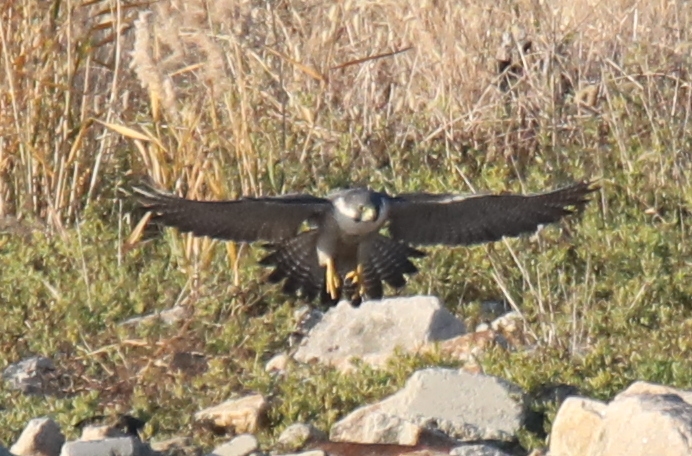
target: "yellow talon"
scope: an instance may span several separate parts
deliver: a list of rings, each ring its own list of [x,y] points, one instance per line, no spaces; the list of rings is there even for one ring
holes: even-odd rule
[[[362,281],[361,279],[363,272],[363,270],[362,265],[359,264],[356,269],[346,274],[345,279],[349,281],[353,284],[358,284],[362,285]]]
[[[357,295],[364,296],[366,292],[362,279],[363,273],[363,266],[359,263],[356,269],[347,273],[344,279],[351,282],[354,285],[358,285],[358,291]]]
[[[333,300],[337,299],[339,295],[339,290],[341,286],[341,281],[335,266],[333,258],[328,258],[326,262],[326,289]]]

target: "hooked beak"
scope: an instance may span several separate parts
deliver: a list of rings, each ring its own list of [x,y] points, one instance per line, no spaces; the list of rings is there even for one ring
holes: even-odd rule
[[[378,216],[378,212],[376,207],[372,206],[366,206],[361,210],[360,219],[363,221],[368,222],[372,222],[376,220]]]

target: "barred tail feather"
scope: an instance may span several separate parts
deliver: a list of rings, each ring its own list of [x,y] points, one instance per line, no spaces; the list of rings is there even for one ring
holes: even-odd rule
[[[382,281],[395,288],[402,288],[406,283],[405,275],[414,275],[418,270],[410,260],[411,256],[415,258],[426,256],[424,253],[402,242],[378,234],[367,246],[368,256],[361,260],[363,267],[363,285],[369,298],[374,299],[380,299],[383,295]]]

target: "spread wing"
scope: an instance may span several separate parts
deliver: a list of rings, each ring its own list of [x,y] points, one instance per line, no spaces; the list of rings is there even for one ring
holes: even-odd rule
[[[464,245],[495,241],[505,236],[516,236],[520,234],[535,231],[539,225],[556,222],[563,217],[583,207],[588,201],[588,194],[596,190],[589,182],[582,182],[555,191],[531,195],[502,194],[498,195],[457,196],[451,195],[417,194],[403,195],[393,198],[389,216],[390,221],[389,230],[392,238],[414,244],[425,245],[435,244]]]
[[[289,195],[277,197],[249,198],[227,201],[205,201],[189,200],[148,188],[133,188],[141,205],[153,214],[154,221],[176,228],[183,232],[191,232],[195,235],[240,242],[251,242],[259,240],[277,242],[296,235],[302,223],[314,219],[331,208],[331,201],[309,195]]]

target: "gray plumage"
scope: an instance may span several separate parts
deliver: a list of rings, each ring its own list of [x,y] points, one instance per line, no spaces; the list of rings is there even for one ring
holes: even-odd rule
[[[362,296],[377,299],[383,296],[383,282],[395,288],[404,287],[405,277],[418,271],[409,258],[425,255],[409,245],[467,245],[487,242],[534,231],[541,225],[555,222],[586,204],[588,194],[594,190],[589,183],[582,182],[555,191],[531,195],[502,194],[461,196],[419,193],[395,196],[360,188],[339,191],[324,199],[309,195],[288,195],[276,197],[244,198],[232,201],[201,201],[189,200],[151,189],[134,188],[144,209],[152,212],[154,221],[196,235],[240,242],[264,241],[270,252],[259,263],[273,268],[267,279],[273,283],[283,282],[283,291],[290,294],[299,294],[309,301],[318,296],[323,303],[334,303],[343,296],[359,302]]]

